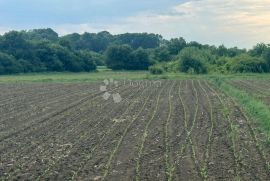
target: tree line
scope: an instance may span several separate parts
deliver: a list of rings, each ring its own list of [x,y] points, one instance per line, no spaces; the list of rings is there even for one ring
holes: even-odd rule
[[[27,31],[11,31],[0,36],[0,74],[7,74],[18,73],[64,71],[79,72],[84,71],[88,72],[95,71],[97,66],[106,66],[114,70],[149,70],[153,73],[174,72],[202,73],[215,72],[223,73],[240,72],[270,72],[270,45],[260,43],[250,50],[242,49],[236,47],[232,48],[228,48],[223,45],[217,46],[204,45],[194,41],[188,42],[183,38],[176,38],[169,40],[164,39],[161,35],[149,33],[128,33],[117,35],[113,35],[106,31],[95,33],[85,33],[81,34],[75,33],[63,36],[59,36],[56,32],[49,28],[47,29],[38,29]]]

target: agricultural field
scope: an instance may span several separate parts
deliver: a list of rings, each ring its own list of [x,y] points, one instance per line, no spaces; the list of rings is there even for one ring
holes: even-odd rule
[[[239,89],[245,91],[256,98],[261,101],[265,104],[269,106],[270,106],[270,80],[232,80],[234,81],[230,81],[230,84]]]
[[[270,180],[270,148],[264,143],[265,137],[258,128],[257,123],[248,117],[236,101],[231,97],[223,92],[206,79],[186,79],[182,80],[143,80],[130,83],[122,81],[112,84],[106,82],[39,83],[0,83],[0,180],[143,180]],[[261,86],[258,90],[270,89],[266,86]]]

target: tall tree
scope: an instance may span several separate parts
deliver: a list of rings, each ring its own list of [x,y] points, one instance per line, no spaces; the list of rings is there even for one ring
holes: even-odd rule
[[[184,47],[185,49],[186,43],[186,42],[184,38],[180,37],[181,38],[175,38],[170,40],[168,44],[168,48],[169,52],[173,55],[177,55]]]
[[[110,47],[109,47],[106,53],[106,63],[109,68],[116,70],[121,70],[127,69],[127,64],[130,63],[132,55],[131,56],[132,50],[132,48],[128,45],[114,45]]]

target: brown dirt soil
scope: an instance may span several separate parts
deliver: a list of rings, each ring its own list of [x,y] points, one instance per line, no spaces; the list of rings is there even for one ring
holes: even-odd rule
[[[270,174],[268,166],[270,148],[263,143],[264,136],[259,132],[255,123],[249,119],[233,99],[223,94],[217,89],[204,80],[183,80],[179,81],[161,80],[161,88],[154,84],[143,87],[134,87],[130,85],[121,85],[117,87],[109,87],[110,92],[119,92],[122,98],[121,103],[115,103],[111,98],[107,101],[102,98],[103,93],[99,89],[101,83],[61,84],[0,84],[0,155],[0,180],[146,180],[270,180]],[[256,91],[252,82],[240,82],[232,82],[232,85],[251,90],[257,94],[269,87],[263,86]]]

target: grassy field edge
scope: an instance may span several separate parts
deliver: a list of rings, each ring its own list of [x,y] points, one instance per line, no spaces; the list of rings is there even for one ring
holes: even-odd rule
[[[242,90],[240,90],[232,86],[225,82],[222,78],[216,78],[218,77],[209,79],[209,81],[221,90],[226,94],[231,96],[243,109],[243,110],[251,119],[257,121],[255,122],[259,125],[259,129],[265,134],[267,139],[266,141],[270,146],[270,111],[269,107],[246,92]]]

